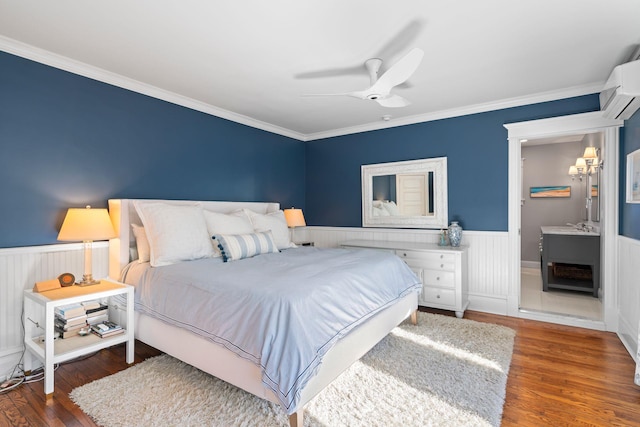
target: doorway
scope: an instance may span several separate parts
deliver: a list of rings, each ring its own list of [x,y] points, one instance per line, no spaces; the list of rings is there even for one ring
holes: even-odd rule
[[[520,310],[599,321],[603,321],[603,309],[599,287],[601,266],[600,257],[600,241],[601,237],[599,212],[600,188],[600,169],[606,162],[602,155],[604,132],[593,132],[531,139],[521,141],[522,169],[521,234]],[[572,253],[559,253],[551,264],[542,256],[543,243],[552,244],[577,246]],[[584,166],[577,164],[584,154],[586,149],[601,154],[598,159],[587,159]],[[549,233],[545,242],[543,231]],[[598,266],[589,265],[594,259]],[[586,162],[591,163],[587,169]]]
[[[616,241],[618,222],[618,179],[619,127],[623,126],[623,121],[604,119],[601,112],[587,113],[504,125],[508,129],[509,157],[509,207],[508,246],[509,250],[507,271],[509,283],[509,292],[507,298],[507,314],[511,316],[602,330],[616,330],[617,324],[616,310],[617,288],[615,277]],[[602,157],[609,160],[602,172],[602,195],[600,201],[600,230],[602,234],[601,245],[601,288],[602,320],[595,320],[571,315],[521,309],[522,276],[521,237],[522,226],[521,222],[523,193],[522,154],[522,141],[527,140],[564,137],[572,135],[596,133],[601,131],[603,135]]]

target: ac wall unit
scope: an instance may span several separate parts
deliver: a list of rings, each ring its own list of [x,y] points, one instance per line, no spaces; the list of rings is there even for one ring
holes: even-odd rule
[[[640,107],[640,60],[636,60],[615,67],[605,85],[603,90],[599,96],[601,109],[605,118],[625,120],[630,118]]]

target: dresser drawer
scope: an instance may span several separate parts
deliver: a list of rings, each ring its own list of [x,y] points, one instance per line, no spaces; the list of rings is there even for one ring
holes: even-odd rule
[[[423,287],[422,301],[429,304],[455,306],[455,290],[449,289]]]
[[[425,252],[417,251],[397,250],[396,254],[405,261],[408,265],[418,267],[436,270],[455,271],[455,255],[451,254]]]
[[[455,274],[456,273],[452,272],[424,269],[422,272],[422,283],[425,285],[453,288],[455,287]]]

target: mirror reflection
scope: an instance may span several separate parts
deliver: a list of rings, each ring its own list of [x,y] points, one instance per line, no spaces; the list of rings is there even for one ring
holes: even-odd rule
[[[434,216],[433,195],[433,172],[427,172],[425,173],[406,173],[372,176],[373,193],[372,216]]]
[[[447,166],[445,157],[368,165],[362,165],[362,192],[363,226],[368,227],[429,228],[439,228],[446,227],[448,218],[447,201]]]

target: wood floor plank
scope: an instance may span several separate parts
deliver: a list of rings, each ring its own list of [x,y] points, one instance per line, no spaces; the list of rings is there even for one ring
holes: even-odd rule
[[[633,385],[634,361],[615,334],[470,311],[466,311],[465,318],[477,321],[499,324],[515,329],[516,335],[513,356],[508,378],[502,423],[502,427],[583,426],[640,426],[640,387]],[[42,383],[25,384],[12,391],[0,394],[0,427],[17,425],[40,426],[79,426],[96,427],[95,423],[69,399],[68,394],[74,388],[86,383],[120,371],[128,367],[125,361],[125,345],[103,350],[88,358],[61,366],[56,373],[54,398],[44,399]],[[135,364],[161,353],[157,350],[136,341]],[[448,315],[454,313],[438,310],[423,310]]]

